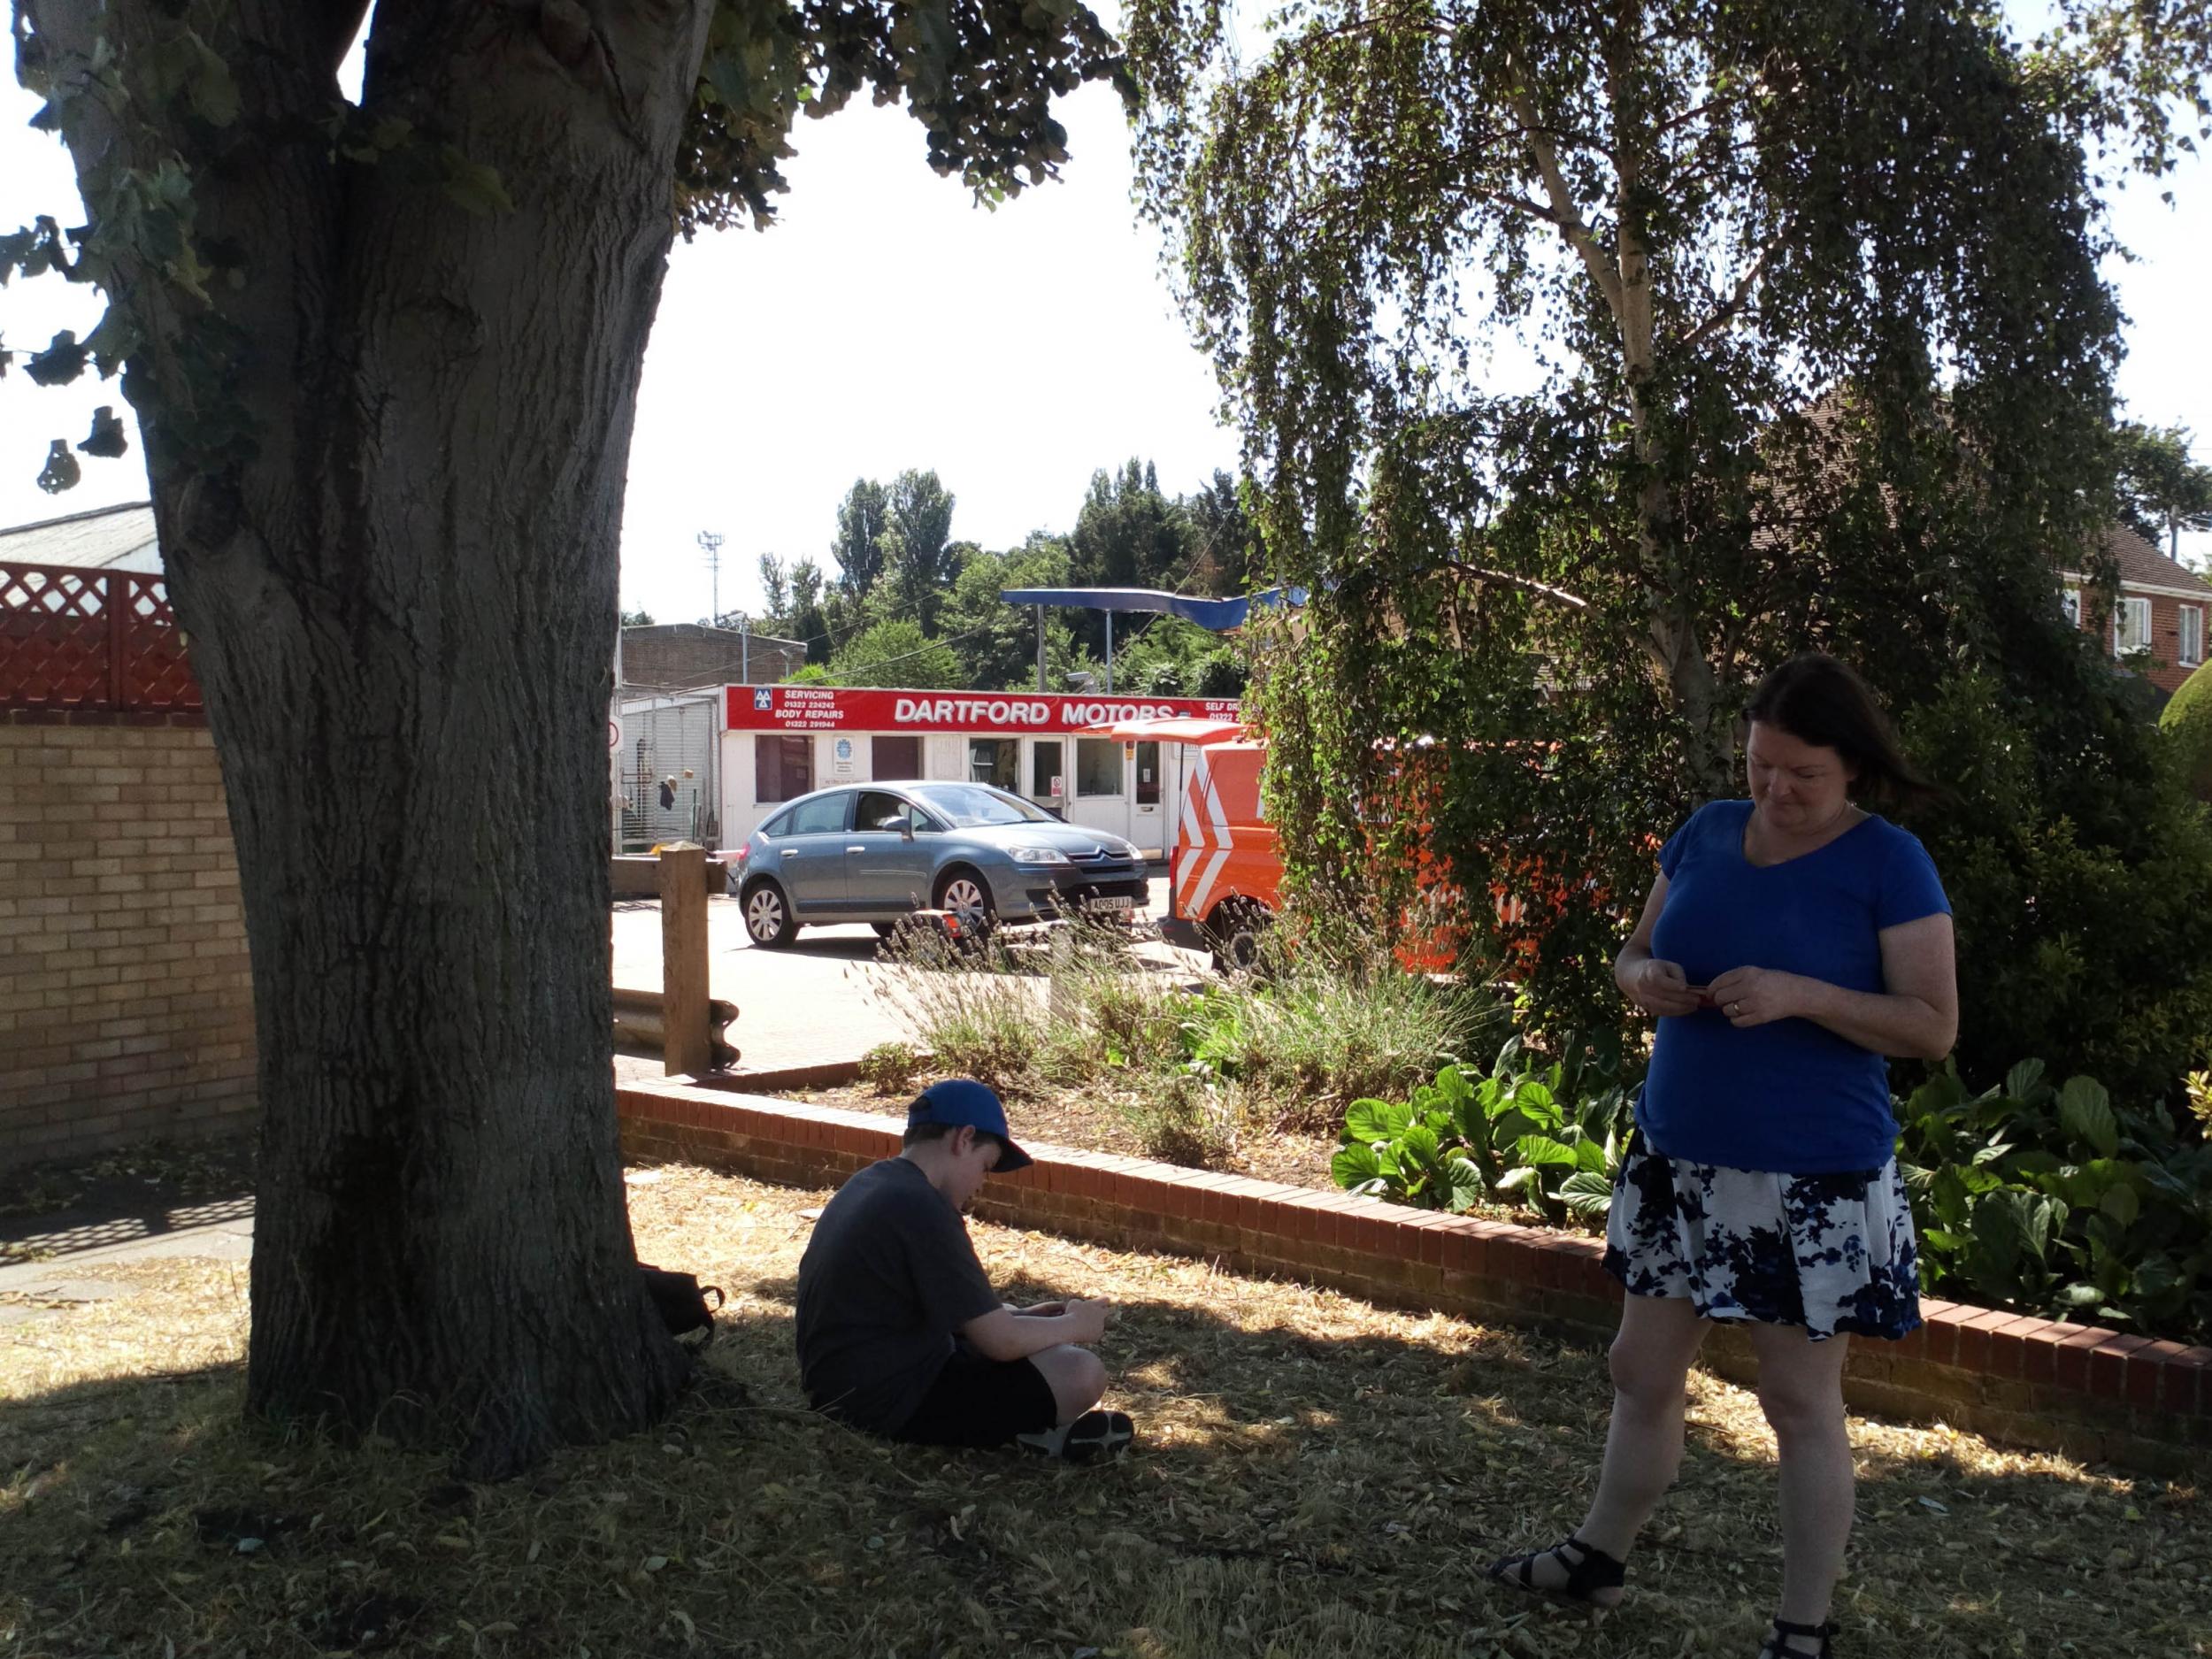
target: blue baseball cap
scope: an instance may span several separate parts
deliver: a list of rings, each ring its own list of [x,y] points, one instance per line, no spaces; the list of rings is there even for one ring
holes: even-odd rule
[[[970,1127],[994,1136],[1003,1148],[993,1172],[1004,1174],[1030,1165],[1033,1160],[1011,1140],[1002,1105],[994,1090],[972,1079],[950,1079],[933,1083],[912,1102],[908,1114],[908,1128],[925,1124]]]

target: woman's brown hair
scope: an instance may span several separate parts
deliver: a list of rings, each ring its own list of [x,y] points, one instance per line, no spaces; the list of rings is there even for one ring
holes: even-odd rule
[[[1791,659],[1771,671],[1756,687],[1744,713],[1747,720],[1778,728],[1803,742],[1833,749],[1855,775],[1851,792],[1853,797],[1906,806],[1938,795],[1941,791],[1917,772],[1905,757],[1891,725],[1870,687],[1853,669],[1826,654],[1808,653]]]

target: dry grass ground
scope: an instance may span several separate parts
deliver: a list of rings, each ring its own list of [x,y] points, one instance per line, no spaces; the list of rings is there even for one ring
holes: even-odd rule
[[[802,1409],[790,1348],[791,1288],[814,1194],[673,1168],[634,1176],[633,1211],[645,1258],[700,1269],[732,1294],[700,1390],[663,1432],[562,1457],[533,1479],[490,1488],[456,1485],[434,1459],[275,1439],[238,1419],[245,1282],[236,1263],[144,1262],[76,1269],[122,1293],[0,1328],[0,1655],[288,1655],[350,1650],[465,1655],[863,1656],[1056,1655],[1064,1659],[1383,1659],[1383,1655],[1753,1655],[1777,1575],[1770,1442],[1749,1395],[1700,1379],[1686,1477],[1635,1564],[1628,1608],[1594,1632],[1486,1588],[1480,1563],[1562,1532],[1585,1501],[1608,1401],[1601,1358],[1518,1334],[1384,1311],[1332,1294],[1218,1274],[1206,1265],[978,1225],[985,1263],[1018,1294],[1103,1293],[1122,1308],[1104,1351],[1145,1440],[1126,1462],[1089,1471],[995,1455],[888,1448],[831,1426]],[[1842,1655],[2212,1655],[2212,1502],[2199,1491],[1993,1449],[1969,1435],[1859,1424],[1860,1526],[1839,1606]]]

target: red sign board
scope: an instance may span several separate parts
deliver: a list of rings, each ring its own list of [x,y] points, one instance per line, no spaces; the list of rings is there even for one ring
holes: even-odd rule
[[[1235,700],[1156,696],[1125,697],[1118,695],[952,692],[794,686],[727,686],[727,725],[733,730],[977,733],[1009,734],[1071,733],[1119,720],[1170,717],[1235,718],[1240,706]]]

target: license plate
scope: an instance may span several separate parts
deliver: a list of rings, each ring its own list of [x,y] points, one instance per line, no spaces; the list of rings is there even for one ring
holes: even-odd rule
[[[1134,907],[1135,901],[1130,896],[1099,897],[1090,902],[1090,909],[1112,911],[1130,910]]]

